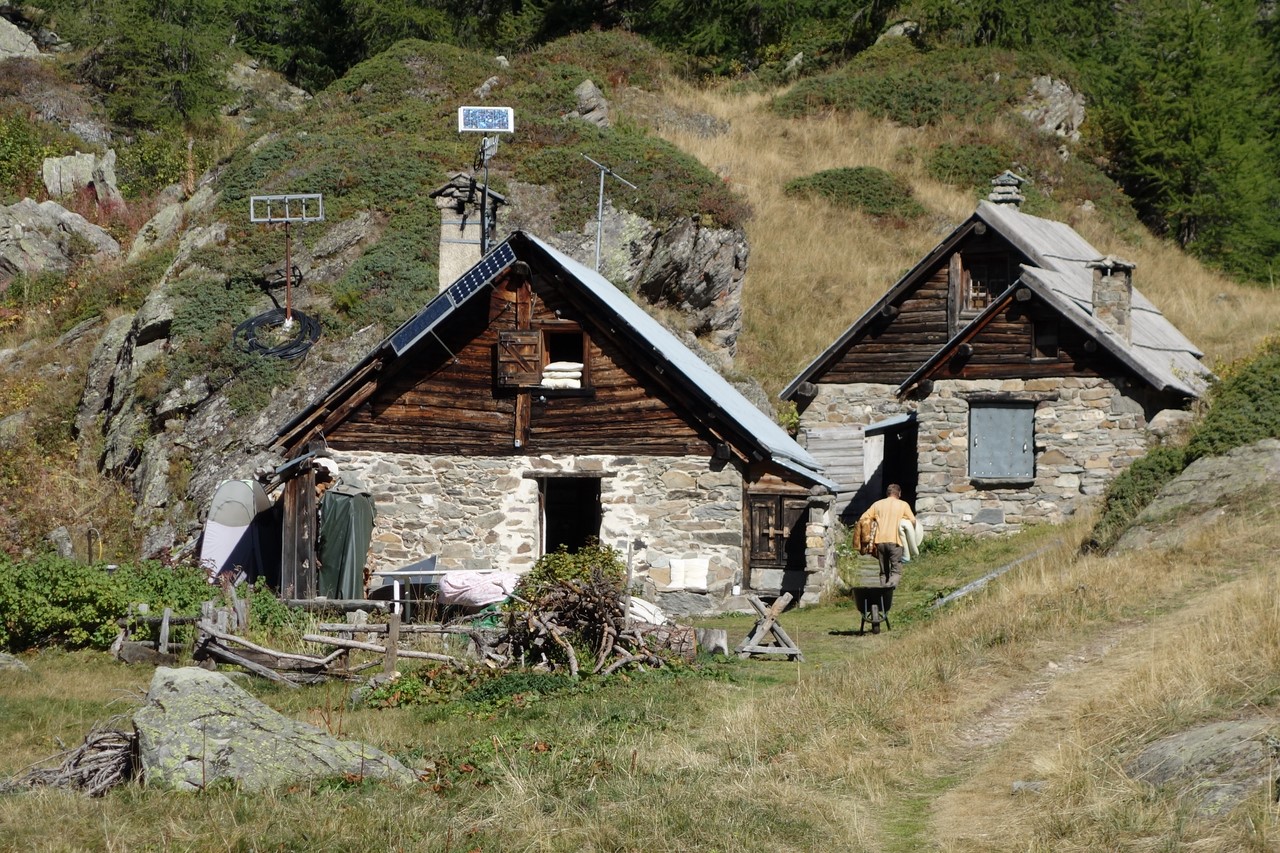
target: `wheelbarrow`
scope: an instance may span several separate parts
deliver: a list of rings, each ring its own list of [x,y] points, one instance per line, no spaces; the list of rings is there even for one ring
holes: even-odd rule
[[[866,625],[871,623],[871,633],[876,634],[880,633],[880,626],[882,622],[887,629],[891,629],[888,613],[891,608],[895,588],[880,583],[878,576],[875,583],[869,583],[867,578],[860,579],[860,585],[852,588],[855,602],[861,615],[860,633],[865,633]]]

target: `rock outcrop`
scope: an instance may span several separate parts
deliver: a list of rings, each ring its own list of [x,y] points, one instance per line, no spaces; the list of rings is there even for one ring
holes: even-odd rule
[[[9,206],[0,206],[0,290],[4,289],[12,278],[19,274],[36,274],[47,271],[66,272],[79,260],[101,261],[119,256],[121,247],[107,231],[52,201],[36,202],[28,198]]]
[[[78,152],[62,157],[50,157],[43,160],[42,177],[46,190],[51,197],[60,198],[74,195],[82,191],[91,191],[101,207],[116,208],[124,205],[123,197],[118,187],[115,173],[116,153],[109,148],[105,155]]]
[[[0,17],[0,61],[12,58],[34,57],[39,55],[40,51],[34,39],[5,18]]]
[[[371,778],[412,785],[417,777],[396,759],[379,750],[357,742],[340,740],[316,727],[283,716],[236,686],[226,675],[194,667],[178,668],[157,667],[143,707],[133,715],[142,778],[147,786],[188,791],[201,791],[220,782],[229,782],[251,792],[299,782],[334,777]]]
[[[1032,80],[1031,89],[1024,100],[1021,112],[1041,133],[1057,135],[1077,142],[1080,137],[1080,130],[1085,118],[1085,98],[1083,94],[1073,91],[1066,82],[1046,76],[1038,76]]]
[[[1112,550],[1116,553],[1151,548],[1174,548],[1196,535],[1226,512],[1225,504],[1234,499],[1243,500],[1280,481],[1280,439],[1267,439],[1248,446],[1237,448],[1224,455],[1198,459],[1177,477],[1162,488],[1155,499],[1138,515],[1130,529],[1122,536]]]
[[[1244,801],[1255,797],[1259,790],[1270,792],[1272,785],[1273,748],[1280,725],[1275,719],[1263,718],[1209,723],[1160,739],[1144,749],[1124,767],[1131,777],[1155,786],[1173,785],[1187,788],[1199,814],[1203,816],[1222,816]]]
[[[611,126],[610,112],[609,104],[601,91],[592,80],[586,79],[574,91],[578,108],[567,114],[567,118],[581,119],[601,128],[607,128]]]

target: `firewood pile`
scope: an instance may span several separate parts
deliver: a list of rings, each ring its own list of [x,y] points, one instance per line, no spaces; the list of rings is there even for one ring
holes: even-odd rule
[[[513,598],[518,606],[509,613],[506,633],[499,638],[489,658],[505,661],[506,665],[539,666],[553,671],[566,670],[575,677],[582,673],[608,675],[628,666],[663,667],[672,654],[690,662],[697,651],[693,628],[630,622],[625,604],[616,584],[597,574],[589,580],[561,581],[545,590],[532,602],[517,596]],[[582,653],[587,653],[587,660],[579,660]]]
[[[94,797],[101,796],[113,787],[132,779],[135,762],[135,736],[130,732],[103,729],[91,732],[80,746],[55,756],[48,760],[63,759],[60,765],[49,767],[37,767],[12,780],[0,781],[0,793],[38,788],[57,788],[78,790]]]

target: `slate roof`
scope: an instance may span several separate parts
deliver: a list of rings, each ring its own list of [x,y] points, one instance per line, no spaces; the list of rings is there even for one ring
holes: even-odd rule
[[[747,445],[752,457],[772,462],[834,491],[836,484],[823,475],[821,465],[771,418],[751,403],[725,379],[607,279],[530,234],[516,230],[454,284],[445,289],[378,346],[306,410],[277,433],[277,441],[303,422],[368,363],[379,356],[396,357],[409,349],[477,293],[488,293],[486,285],[517,260],[534,261],[533,255],[541,255],[539,266],[558,268],[560,287],[575,287],[592,307],[592,321],[631,340],[634,354],[651,369],[680,384],[691,407],[707,424],[726,423]]]
[[[1028,286],[1158,390],[1171,391],[1195,397],[1203,393],[1211,373],[1200,361],[1203,353],[1184,335],[1137,288],[1133,289],[1131,312],[1131,340],[1127,342],[1094,315],[1092,307],[1092,270],[1086,265],[1104,256],[1068,224],[1026,214],[1014,205],[981,202],[972,217],[939,244],[791,382],[780,396],[788,399],[802,383],[825,368],[868,321],[914,282],[918,273],[952,251],[979,221],[987,224],[1034,262],[1023,266],[1020,282]],[[993,300],[993,304],[963,328],[902,385],[899,390],[909,387],[987,317],[1003,300]]]

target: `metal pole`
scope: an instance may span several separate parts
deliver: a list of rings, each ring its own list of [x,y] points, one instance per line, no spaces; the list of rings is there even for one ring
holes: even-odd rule
[[[482,256],[487,255],[488,249],[488,186],[489,172],[486,158],[484,162],[484,186],[482,198],[481,221],[481,244]]]
[[[285,222],[286,242],[285,274],[286,278],[286,314],[285,321],[283,325],[286,330],[292,326],[291,305],[291,243],[290,224],[287,219]]]
[[[598,273],[600,268],[603,215],[604,187],[606,174],[612,176],[633,189],[638,189],[635,185],[618,175],[610,168],[596,161],[585,154],[581,155],[600,170],[600,177],[597,216],[597,231],[595,261],[595,268]]]
[[[600,271],[601,251],[603,209],[604,189],[606,169],[600,169],[597,220],[597,231],[595,249],[595,271]]]

